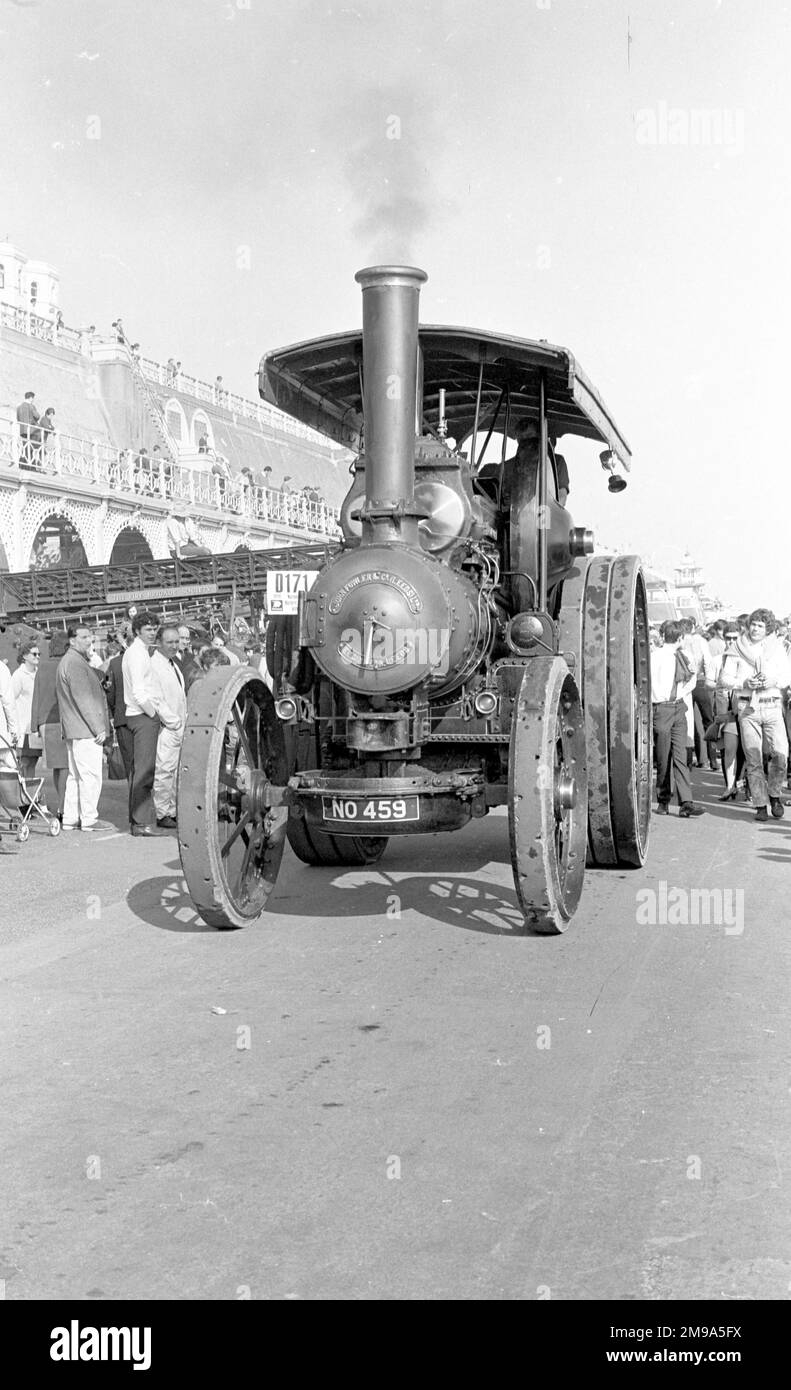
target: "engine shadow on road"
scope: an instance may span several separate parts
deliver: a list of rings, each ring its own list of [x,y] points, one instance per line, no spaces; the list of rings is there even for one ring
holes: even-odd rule
[[[513,888],[498,881],[506,867],[488,855],[480,858],[470,846],[463,873],[454,870],[417,873],[396,867],[310,868],[297,864],[274,890],[262,923],[286,916],[343,920],[351,917],[381,919],[383,923],[401,918],[405,913],[414,912],[436,922],[486,934],[514,936],[525,934],[524,920]],[[190,898],[178,861],[164,866],[175,872],[146,879],[130,888],[126,903],[136,917],[161,930],[196,933],[215,930],[203,923]]]
[[[432,921],[486,934],[511,935],[524,933],[524,919],[513,888],[502,884],[481,866],[481,872],[431,871],[419,873],[394,868],[374,866],[366,869],[307,869],[310,879],[298,897],[279,899],[272,904],[272,914],[293,914],[337,918],[358,917],[397,920],[407,913],[416,913]],[[499,871],[500,865],[487,860],[487,867]],[[316,879],[321,878],[321,890],[316,894]]]

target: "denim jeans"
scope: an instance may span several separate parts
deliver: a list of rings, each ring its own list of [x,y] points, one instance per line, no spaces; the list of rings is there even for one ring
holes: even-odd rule
[[[768,798],[781,798],[785,787],[789,746],[784,717],[782,700],[778,698],[765,698],[753,696],[751,703],[738,717],[751,795],[755,807],[766,806]],[[769,756],[768,797],[767,792],[767,779],[764,774],[763,759],[764,749]]]

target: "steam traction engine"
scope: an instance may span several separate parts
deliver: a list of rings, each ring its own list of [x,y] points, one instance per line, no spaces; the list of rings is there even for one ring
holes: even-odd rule
[[[455,829],[505,803],[515,886],[528,930],[562,932],[579,903],[586,865],[643,864],[650,819],[650,728],[649,643],[645,586],[637,557],[593,558],[591,533],[573,527],[564,505],[566,479],[550,438],[571,433],[600,441],[612,491],[625,485],[618,468],[630,466],[629,450],[601,401],[568,352],[546,344],[459,329],[418,327],[419,269],[384,266],[361,271],[363,330],[271,353],[261,363],[261,395],[359,453],[341,515],[343,540],[300,594],[298,616],[270,620],[267,655],[275,696],[251,667],[216,668],[192,689],[180,769],[178,816],[181,859],[190,894],[205,921],[219,927],[242,926],[264,912],[287,838],[298,857],[309,865],[366,865],[381,859],[389,837]],[[499,460],[490,460],[492,441],[501,441]]]

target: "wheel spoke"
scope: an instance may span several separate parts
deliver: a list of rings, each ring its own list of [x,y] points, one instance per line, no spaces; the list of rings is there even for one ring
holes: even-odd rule
[[[238,881],[240,889],[244,889],[246,885],[250,870],[250,865],[254,849],[261,837],[260,833],[258,836],[248,834],[245,830],[242,834],[242,838],[245,843],[245,850],[238,876]]]
[[[235,701],[233,708],[233,718],[238,732],[239,740],[249,766],[254,769],[257,765],[253,759],[246,731],[244,727],[244,717],[239,710],[238,701]],[[238,749],[237,747],[235,761],[238,761]],[[245,715],[247,708],[247,702],[245,702]]]
[[[220,851],[222,857],[226,857],[239,835],[242,834],[251,818],[251,812],[245,811],[232,832],[221,846]]]

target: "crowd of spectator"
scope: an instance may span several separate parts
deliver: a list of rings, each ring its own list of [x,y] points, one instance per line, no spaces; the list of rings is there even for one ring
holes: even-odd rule
[[[55,805],[50,808],[64,832],[113,829],[99,818],[99,800],[105,776],[128,779],[128,822],[131,835],[146,838],[176,829],[176,791],[179,757],[185,728],[188,692],[215,666],[250,662],[272,688],[263,650],[243,619],[238,621],[233,640],[222,632],[162,619],[150,611],[139,611],[98,648],[92,629],[82,623],[52,634],[48,653],[44,648],[46,633],[20,644],[14,673],[0,660],[0,769],[17,770],[24,781],[35,778],[40,759],[53,776]],[[14,844],[0,836],[0,853],[13,852]]]
[[[233,476],[228,460],[211,445],[208,435],[204,431],[198,439],[197,452],[209,462],[217,505],[224,510],[252,511],[260,519],[273,519],[308,528],[316,524],[315,508],[326,507],[326,501],[315,486],[293,487],[290,475],[286,475],[279,485],[273,482],[271,466],[267,465],[257,474],[247,465]],[[172,498],[175,475],[175,460],[157,444],[151,451],[142,443],[137,448],[127,447],[117,451],[118,484],[139,496]],[[39,412],[33,390],[28,390],[16,410],[19,432],[19,466],[22,470],[54,473],[56,433],[54,406]],[[262,500],[263,494],[259,492],[253,501],[250,495],[254,489],[264,489],[273,495],[274,506]]]
[[[696,627],[691,619],[668,620],[652,634],[651,674],[657,779],[657,813],[667,815],[674,792],[679,800],[679,816],[700,816],[705,808],[693,802],[689,770],[694,764],[723,774],[724,788],[720,801],[735,801],[740,793],[754,806],[757,821],[784,817],[784,794],[788,787],[788,757],[791,728],[791,640],[788,623],[777,621],[770,609],[760,608],[732,619],[719,619],[707,629]]]
[[[148,836],[170,831],[176,826],[176,778],[189,690],[214,666],[245,662],[256,667],[270,689],[272,685],[262,644],[242,619],[228,636],[210,614],[209,626],[174,622],[144,610],[108,637],[103,650],[97,650],[92,630],[82,623],[52,636],[49,652],[44,651],[45,634],[29,638],[19,646],[14,673],[0,660],[0,768],[16,765],[23,779],[33,779],[40,757],[53,774],[57,813],[64,831],[96,829],[103,776],[103,750],[116,755],[117,774],[129,781],[128,820],[131,835]],[[651,684],[654,718],[657,814],[666,815],[675,794],[683,819],[703,814],[705,808],[693,800],[689,770],[696,764],[722,774],[724,788],[719,801],[734,801],[740,793],[753,805],[757,821],[784,817],[791,729],[791,632],[768,609],[760,608],[702,629],[689,619],[669,620],[652,633]]]
[[[272,467],[267,465],[257,474],[249,467],[242,467],[234,477],[227,459],[214,448],[205,430],[197,440],[197,452],[210,463],[217,503],[221,509],[252,511],[257,519],[282,521],[309,529],[319,523],[314,509],[327,507],[326,500],[315,486],[294,487],[291,475],[286,475],[280,484],[272,482]],[[39,412],[34,390],[28,390],[16,410],[19,432],[19,467],[23,470],[54,473],[56,469],[56,435],[54,406]],[[119,450],[117,456],[119,485],[140,496],[173,497],[174,459],[157,444],[150,453],[144,444],[135,449],[130,446]],[[111,326],[117,342],[129,350],[133,363],[140,362],[140,343],[131,343],[119,316]],[[182,362],[170,356],[165,367],[166,383],[178,390],[182,368]],[[213,385],[214,403],[226,408],[230,397],[219,373]],[[264,489],[274,495],[274,507],[260,493],[253,499],[250,495],[255,489]],[[82,332],[89,338],[95,334],[95,325],[91,325]],[[59,310],[56,329],[63,326],[63,315]]]

